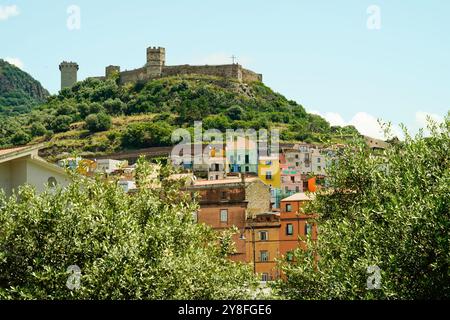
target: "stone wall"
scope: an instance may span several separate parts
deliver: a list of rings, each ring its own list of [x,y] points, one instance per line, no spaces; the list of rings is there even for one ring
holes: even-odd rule
[[[263,81],[263,77],[262,74],[259,74],[247,69],[242,68],[242,81],[247,83],[254,82],[261,82]]]
[[[193,66],[189,65],[169,66],[164,66],[162,76],[167,76],[188,75],[192,74],[203,75],[215,76],[227,78],[233,78],[242,81],[242,66],[235,64],[233,65],[215,65]]]
[[[120,80],[121,84],[123,84],[131,82],[136,82],[146,80],[148,79],[147,75],[147,71],[146,67],[143,67],[138,69],[127,71],[121,72],[120,75]]]

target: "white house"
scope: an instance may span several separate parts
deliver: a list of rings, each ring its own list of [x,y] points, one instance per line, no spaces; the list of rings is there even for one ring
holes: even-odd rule
[[[95,171],[98,173],[103,173],[110,174],[116,170],[117,170],[128,165],[128,161],[123,161],[111,159],[99,159],[97,160],[96,161],[97,167]]]
[[[38,156],[38,150],[43,146],[39,145],[6,149],[0,149],[0,189],[4,190],[7,196],[11,195],[13,191],[22,185],[28,184],[34,187],[38,193],[43,192],[47,185],[51,187],[61,186],[63,187],[69,184],[69,177],[63,169],[46,161]]]

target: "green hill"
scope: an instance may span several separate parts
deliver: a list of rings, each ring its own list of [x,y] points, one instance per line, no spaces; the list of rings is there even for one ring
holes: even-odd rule
[[[204,130],[214,128],[224,131],[228,128],[255,128],[280,128],[282,141],[298,141],[321,142],[339,139],[339,134],[351,134],[357,130],[352,127],[340,128],[332,127],[322,118],[316,115],[308,114],[302,106],[273,91],[262,83],[247,84],[227,79],[204,76],[185,76],[181,77],[169,77],[132,85],[119,86],[114,79],[104,81],[89,79],[78,83],[70,89],[64,89],[57,95],[49,97],[46,103],[34,109],[30,113],[9,118],[5,121],[0,122],[0,145],[15,145],[48,141],[48,156],[53,159],[65,152],[77,152],[81,154],[99,155],[131,149],[170,145],[172,130],[182,127],[192,131],[194,121],[202,119]]]
[[[13,115],[30,112],[33,107],[44,102],[49,93],[43,88],[39,82],[34,79],[28,74],[15,66],[1,59],[0,60],[0,115]]]

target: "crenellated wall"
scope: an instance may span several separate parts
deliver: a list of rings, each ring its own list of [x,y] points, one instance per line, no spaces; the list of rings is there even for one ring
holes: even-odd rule
[[[165,49],[160,47],[149,47],[147,50],[147,62],[144,67],[132,70],[120,72],[120,68],[119,66],[108,66],[105,71],[105,77],[95,77],[99,79],[104,79],[109,77],[115,72],[119,71],[120,73],[120,83],[123,84],[149,80],[161,77],[185,75],[201,75],[214,76],[233,79],[240,81],[250,83],[248,82],[262,81],[262,75],[246,69],[244,69],[240,64],[217,65],[204,65],[196,66],[188,65],[166,66],[165,63]]]
[[[227,78],[233,78],[242,81],[242,66],[235,64],[232,65],[214,65],[194,66],[188,65],[172,66],[168,66],[164,67],[162,72],[162,76],[192,75],[190,74],[204,75],[215,76]]]
[[[146,67],[144,67],[137,69],[128,71],[124,71],[120,73],[120,83],[123,84],[131,82],[136,82],[146,80],[148,80]]]

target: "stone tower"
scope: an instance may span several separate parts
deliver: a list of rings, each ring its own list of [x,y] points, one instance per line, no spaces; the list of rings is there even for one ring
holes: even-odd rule
[[[162,74],[162,70],[165,65],[165,48],[157,47],[151,47],[147,48],[147,62],[146,66],[147,70],[147,76],[150,78],[156,77],[160,77]]]
[[[110,65],[105,68],[105,74],[106,78],[110,78],[114,75],[118,73],[120,74],[120,66],[116,66]]]
[[[61,89],[63,89],[67,87],[69,88],[73,86],[77,81],[77,72],[79,69],[78,63],[70,62],[63,61],[59,66],[59,68],[61,72]]]

